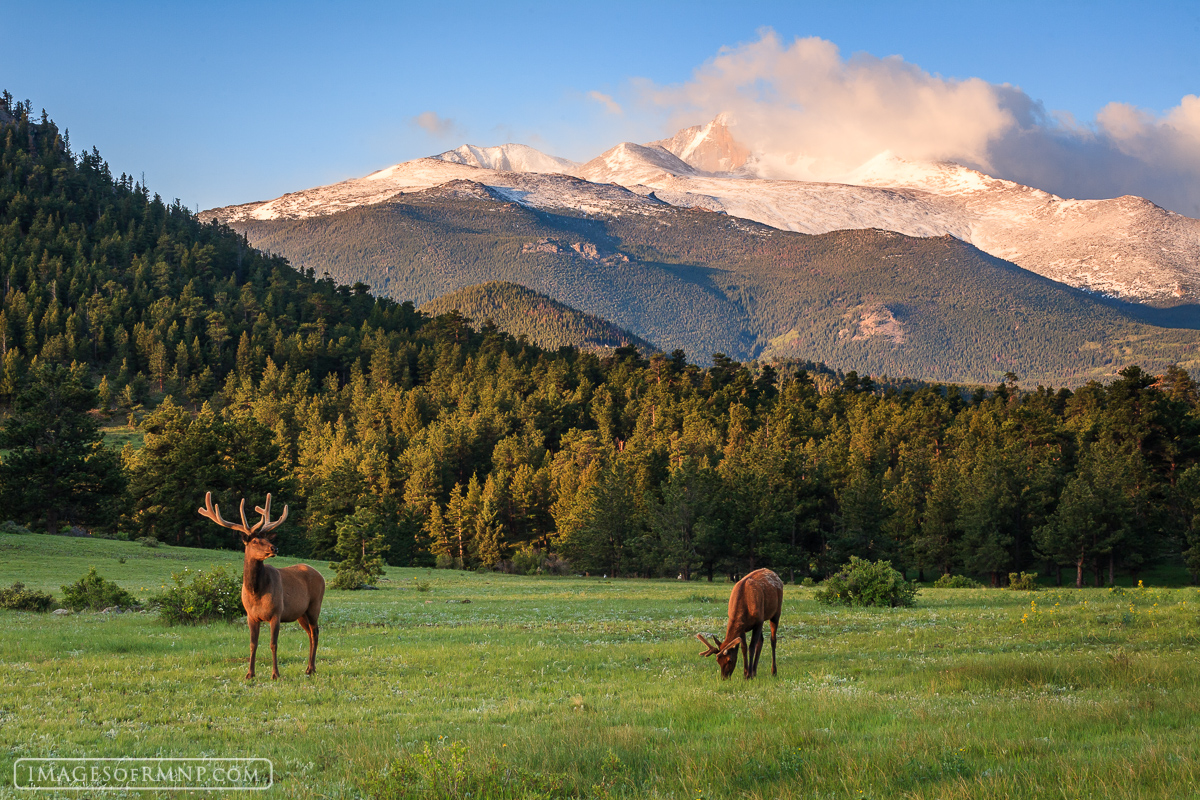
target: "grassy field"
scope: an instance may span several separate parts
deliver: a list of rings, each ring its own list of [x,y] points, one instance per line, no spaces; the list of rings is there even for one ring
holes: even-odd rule
[[[132,445],[135,450],[139,449],[143,446],[145,433],[139,429],[132,429],[125,425],[111,424],[102,427],[101,431],[104,435],[104,444],[112,449],[121,450],[127,444]]]
[[[1200,664],[1200,591],[1193,589],[923,590],[914,609],[832,610],[813,601],[811,589],[787,586],[779,643],[779,678],[721,681],[692,635],[722,631],[729,584],[517,577],[393,568],[379,591],[327,593],[316,676],[303,676],[307,640],[296,624],[285,625],[280,638],[281,681],[269,681],[269,649],[260,648],[259,679],[243,681],[249,640],[240,624],[166,628],[152,613],[51,615],[0,611],[0,798],[32,795],[12,789],[12,764],[17,758],[56,756],[253,756],[273,759],[276,783],[269,796],[313,798],[395,797],[952,798],[1172,798],[1195,796],[1200,782]],[[174,571],[240,563],[240,554],[60,537],[0,535],[0,581],[54,592],[92,567],[142,598],[158,591]]]

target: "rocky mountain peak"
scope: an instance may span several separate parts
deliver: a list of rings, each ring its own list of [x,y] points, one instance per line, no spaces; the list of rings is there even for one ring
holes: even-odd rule
[[[736,171],[746,165],[751,155],[750,149],[735,139],[730,127],[732,120],[727,114],[722,114],[705,125],[698,125],[683,129],[670,138],[647,143],[647,147],[657,147],[667,151],[698,170],[710,173],[727,173]]]

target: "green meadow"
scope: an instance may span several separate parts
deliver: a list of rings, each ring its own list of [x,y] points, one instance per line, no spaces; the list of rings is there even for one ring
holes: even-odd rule
[[[244,681],[249,642],[244,625],[165,627],[153,613],[51,615],[0,610],[0,798],[47,796],[13,789],[13,762],[21,757],[264,757],[274,763],[273,797],[958,798],[1174,798],[1196,795],[1200,779],[1200,591],[1193,589],[922,590],[913,609],[834,609],[817,604],[810,588],[786,586],[778,649],[779,677],[769,676],[769,643],[757,681],[720,681],[713,661],[699,658],[695,632],[722,633],[729,583],[534,577],[391,568],[377,591],[326,593],[316,676],[304,677],[307,639],[296,624],[285,625],[280,636],[280,681],[269,680],[269,648],[260,646],[258,679]],[[0,535],[0,581],[55,593],[93,567],[140,598],[153,595],[178,571],[240,564],[241,554],[66,537]]]

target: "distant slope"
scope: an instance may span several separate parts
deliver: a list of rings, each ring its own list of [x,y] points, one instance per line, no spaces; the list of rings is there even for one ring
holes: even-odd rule
[[[635,213],[555,213],[492,199],[462,182],[454,189],[402,195],[390,202],[304,219],[244,220],[233,224],[257,246],[288,256],[294,265],[329,273],[339,282],[363,281],[385,296],[421,304],[459,289],[492,280],[514,282],[619,325],[669,351],[679,348],[703,362],[716,351],[738,358],[800,358],[826,362],[833,367],[930,380],[993,383],[1011,369],[1029,383],[1075,384],[1108,377],[1134,362],[1154,372],[1176,362],[1189,369],[1200,368],[1200,332],[1152,326],[1122,306],[1042,278],[951,237],[915,238],[880,230],[841,231],[813,236],[788,232],[719,214],[652,203],[638,206]]]
[[[656,352],[655,346],[606,320],[580,311],[518,284],[507,282],[489,282],[468,287],[434,299],[419,309],[433,317],[456,310],[479,325],[490,318],[499,329],[517,337],[524,336],[531,342],[548,349],[570,346],[589,351],[611,350],[623,346],[634,346],[644,353]]]

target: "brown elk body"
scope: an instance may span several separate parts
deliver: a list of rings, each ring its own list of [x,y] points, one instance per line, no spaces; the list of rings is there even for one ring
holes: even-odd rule
[[[783,581],[769,569],[759,569],[749,574],[735,584],[729,600],[727,629],[723,643],[713,636],[711,645],[701,633],[695,636],[707,646],[700,656],[716,655],[722,678],[729,678],[737,664],[739,645],[742,651],[744,663],[744,677],[748,679],[756,677],[759,659],[764,642],[763,623],[770,622],[772,657],[771,675],[776,675],[776,639],[783,598]],[[752,632],[751,640],[747,645],[746,634]]]
[[[278,679],[277,644],[280,623],[296,621],[308,635],[310,647],[306,675],[315,673],[315,658],[319,636],[318,620],[325,590],[325,581],[318,571],[304,564],[278,569],[265,563],[266,559],[278,554],[272,531],[287,519],[287,505],[277,521],[270,521],[271,495],[266,496],[265,507],[255,508],[262,518],[252,527],[246,523],[244,498],[240,506],[241,524],[231,523],[221,518],[219,508],[212,503],[211,492],[207,492],[205,508],[198,509],[200,514],[220,525],[240,532],[245,551],[241,600],[247,615],[251,647],[247,679],[255,677],[255,661],[261,622],[269,623],[272,658],[272,679]]]

